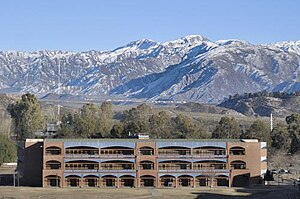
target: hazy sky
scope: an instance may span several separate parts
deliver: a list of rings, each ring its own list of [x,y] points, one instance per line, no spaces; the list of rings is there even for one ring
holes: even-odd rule
[[[300,1],[296,0],[172,0],[1,0],[0,7],[0,50],[18,50],[29,51],[45,49],[54,50],[71,50],[75,51],[98,50],[110,50],[134,40],[146,38],[162,42],[176,39],[187,35],[196,34],[203,35],[213,40],[236,38],[248,41],[252,43],[268,43],[286,40],[300,40]]]

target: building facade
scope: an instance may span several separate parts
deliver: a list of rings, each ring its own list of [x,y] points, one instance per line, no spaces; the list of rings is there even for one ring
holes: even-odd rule
[[[158,188],[167,187],[190,187],[245,186],[262,183],[262,175],[266,172],[267,166],[267,154],[266,143],[255,140],[198,140],[176,139],[163,140],[121,139],[47,139],[35,141],[30,139],[25,145],[40,149],[41,157],[29,158],[31,163],[27,162],[25,156],[24,173],[25,184],[38,184],[44,187],[134,187],[154,187]],[[31,165],[38,165],[37,169]],[[32,180],[30,175],[34,175]]]

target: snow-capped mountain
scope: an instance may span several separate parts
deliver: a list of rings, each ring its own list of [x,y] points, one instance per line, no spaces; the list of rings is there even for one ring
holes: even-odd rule
[[[17,51],[0,52],[0,92],[30,92],[42,94],[58,92],[57,81],[61,82],[60,93],[71,94],[101,95],[106,94],[153,100],[177,100],[218,103],[226,97],[236,93],[255,92],[263,90],[271,90],[293,92],[299,90],[300,74],[300,42],[286,42],[264,45],[255,45],[239,40],[221,40],[213,42],[206,38],[199,35],[190,35],[174,41],[162,43],[146,39],[138,40],[110,51],[67,52],[55,51],[15,52]]]

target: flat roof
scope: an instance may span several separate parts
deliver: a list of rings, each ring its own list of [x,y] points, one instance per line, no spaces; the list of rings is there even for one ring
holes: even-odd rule
[[[94,139],[82,138],[75,139],[75,138],[54,139],[47,139],[47,138],[43,141],[48,142],[70,142],[74,141],[81,142],[121,142],[119,141],[126,142],[173,142],[171,141],[178,142],[247,142],[247,139],[143,139],[131,138],[125,139],[113,138],[115,139],[109,138]],[[254,140],[252,139],[251,141],[253,142]],[[255,141],[258,142],[258,140]]]

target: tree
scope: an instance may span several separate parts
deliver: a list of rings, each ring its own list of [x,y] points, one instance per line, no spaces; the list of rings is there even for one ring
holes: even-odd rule
[[[240,128],[238,123],[235,119],[234,117],[230,118],[225,116],[226,117],[222,117],[219,122],[212,134],[212,138],[235,139],[240,138],[241,128]]]
[[[171,138],[175,135],[171,134],[175,132],[174,127],[173,123],[172,125],[171,117],[166,111],[162,111],[157,114],[153,114],[149,119],[149,125],[150,137],[155,138],[161,138],[166,139]]]
[[[15,162],[17,158],[17,151],[15,143],[8,138],[7,136],[1,135],[0,136],[0,167],[3,163],[8,162]]]
[[[44,118],[41,111],[40,105],[35,96],[31,94],[27,93],[27,94],[22,95],[21,100],[13,104],[10,104],[7,109],[11,116],[13,120],[14,124],[14,129],[17,136],[17,140],[24,140],[27,138],[33,138],[36,131],[41,129],[43,126],[44,122]]]
[[[297,152],[300,148],[300,114],[293,114],[289,116],[286,119],[288,131],[291,139],[291,145],[290,152],[293,153]]]
[[[100,111],[98,117],[97,125],[98,125],[97,133],[97,137],[109,137],[110,135],[111,130],[113,125],[113,116],[112,103],[108,102],[105,102],[101,104]]]
[[[118,122],[117,124],[113,125],[113,126],[110,132],[110,137],[113,138],[124,138],[126,137],[125,133],[125,129],[124,124],[123,122]]]
[[[206,134],[203,127],[200,123],[195,121],[194,119],[189,117],[185,115],[179,114],[174,120],[176,129],[178,132],[180,136],[180,138],[206,138]]]
[[[274,179],[273,175],[269,169],[267,169],[266,174],[264,176],[264,180],[269,182],[270,181],[274,181]]]
[[[58,131],[57,137],[62,138],[75,138],[79,137],[78,132],[76,129],[79,123],[79,119],[80,121],[78,114],[68,113],[67,113],[62,116],[61,123],[60,127]]]
[[[143,103],[144,104],[139,105],[135,108],[130,109],[123,112],[123,117],[121,121],[122,122],[124,123],[125,128],[124,130],[126,135],[140,133],[149,133],[149,118],[150,118],[152,114],[152,110],[151,107]]]
[[[252,139],[257,139],[263,142],[271,143],[271,138],[269,126],[261,120],[255,120],[250,127],[246,132],[243,138]]]
[[[80,118],[78,118],[78,124],[75,130],[77,130],[77,135],[78,133],[79,137],[86,138],[90,138],[94,135],[96,134],[98,126],[97,125],[97,121],[99,114],[99,109],[93,104],[85,104],[81,109],[79,114]]]
[[[291,145],[291,141],[289,133],[286,125],[281,124],[277,124],[273,130],[272,129],[271,136],[272,142],[271,146],[277,150],[282,150],[286,151],[290,150]]]

